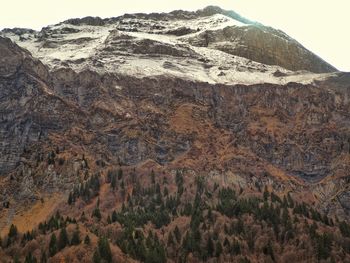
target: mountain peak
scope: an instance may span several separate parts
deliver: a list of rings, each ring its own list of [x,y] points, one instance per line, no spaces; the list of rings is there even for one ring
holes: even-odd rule
[[[169,13],[129,14],[114,18],[88,17],[68,20],[44,28],[39,32],[24,29],[2,30],[0,40],[0,188],[0,255],[2,262],[154,262],[300,262],[350,262],[350,225],[342,220],[349,220],[350,208],[350,130],[349,113],[350,103],[349,74],[333,72],[333,68],[283,32],[251,22],[232,11],[210,6],[194,12],[177,10]]]

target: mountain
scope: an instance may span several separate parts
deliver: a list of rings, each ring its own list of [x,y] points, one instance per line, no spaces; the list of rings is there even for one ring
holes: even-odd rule
[[[169,13],[131,14],[105,19],[90,17],[68,20],[36,31],[28,29],[4,29],[0,35],[0,180],[2,207],[0,211],[0,256],[6,262],[126,262],[344,262],[350,261],[349,191],[350,145],[350,74],[338,71],[283,32],[249,20],[233,12],[211,6],[195,12],[175,11]]]

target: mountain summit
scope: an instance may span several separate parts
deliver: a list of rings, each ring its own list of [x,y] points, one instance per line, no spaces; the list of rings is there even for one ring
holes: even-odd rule
[[[6,29],[0,32],[0,188],[0,259],[5,262],[177,262],[350,262],[350,179],[350,74],[338,71],[283,32],[249,20],[234,12],[211,6],[195,12],[177,10],[169,13],[129,14],[113,18],[88,17],[68,20],[36,31],[28,29]]]
[[[129,14],[114,18],[103,19],[96,17],[87,17],[79,19],[71,19],[55,25],[46,27],[39,32],[30,30],[10,29],[2,31],[2,35],[10,38],[52,68],[70,67],[75,70],[92,69],[103,72],[109,72],[125,74],[136,74],[146,76],[165,74],[212,83],[226,83],[230,84],[251,82],[250,79],[258,79],[262,82],[278,83],[292,81],[306,75],[309,80],[312,75],[294,73],[298,71],[306,71],[314,73],[325,73],[337,71],[336,69],[306,49],[296,41],[281,31],[250,21],[231,11],[225,11],[218,7],[211,6],[195,12],[181,11],[174,11],[170,13]],[[284,72],[287,78],[279,78],[273,75],[275,71]],[[229,65],[230,71],[224,69]]]

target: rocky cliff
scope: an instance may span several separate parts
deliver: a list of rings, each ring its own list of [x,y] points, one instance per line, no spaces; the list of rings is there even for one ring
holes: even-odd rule
[[[89,18],[68,20],[60,24],[48,27],[39,32],[27,30],[6,30],[1,33],[12,39],[0,36],[0,171],[1,199],[5,203],[10,202],[10,207],[0,211],[0,225],[3,230],[12,222],[18,222],[20,215],[39,200],[57,195],[59,200],[65,200],[75,184],[81,183],[96,174],[106,175],[108,168],[122,166],[128,170],[137,169],[141,174],[152,169],[163,174],[172,174],[179,169],[185,169],[191,177],[204,176],[209,183],[215,182],[222,186],[236,186],[254,194],[267,187],[278,195],[290,194],[297,200],[306,202],[331,217],[349,219],[350,117],[350,74],[338,72],[319,74],[311,72],[328,72],[336,70],[283,33],[215,8],[209,8],[196,12],[173,12],[169,14],[138,14],[109,19]]]

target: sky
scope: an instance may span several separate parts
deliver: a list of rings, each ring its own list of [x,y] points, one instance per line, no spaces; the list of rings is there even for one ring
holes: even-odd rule
[[[282,30],[338,69],[344,71],[350,71],[350,0],[344,0],[218,0],[174,0],[170,1],[148,0],[1,0],[0,28],[25,27],[39,30],[45,26],[57,23],[67,19],[86,16],[115,17],[125,13],[146,12],[166,12],[178,9],[189,10],[201,9],[209,5],[216,5],[228,10],[233,10],[245,17]]]

